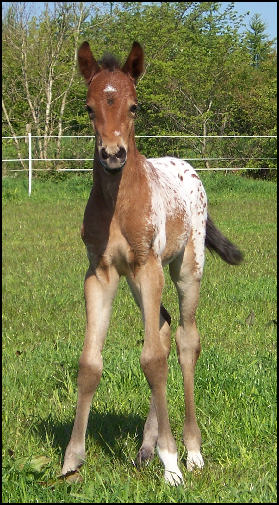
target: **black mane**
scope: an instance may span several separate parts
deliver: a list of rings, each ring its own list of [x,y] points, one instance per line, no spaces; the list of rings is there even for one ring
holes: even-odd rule
[[[105,54],[99,62],[103,69],[108,69],[109,71],[113,71],[120,68],[120,64],[119,61],[114,55],[108,53],[106,54]]]

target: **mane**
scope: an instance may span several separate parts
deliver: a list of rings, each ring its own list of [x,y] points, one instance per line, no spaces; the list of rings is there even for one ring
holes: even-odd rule
[[[113,71],[120,68],[120,64],[118,59],[113,55],[108,53],[105,53],[102,58],[99,62],[103,69],[108,69],[109,71]]]

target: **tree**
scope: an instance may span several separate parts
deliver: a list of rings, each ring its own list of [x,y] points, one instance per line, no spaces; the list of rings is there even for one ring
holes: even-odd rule
[[[246,37],[246,41],[247,47],[251,55],[252,63],[253,67],[259,67],[266,58],[271,51],[272,41],[267,41],[268,37],[265,33],[266,27],[265,23],[261,20],[261,16],[258,14],[254,14],[251,20],[250,25],[250,30],[247,31]]]
[[[3,22],[3,44],[5,57],[3,61],[3,94],[5,98],[3,106],[8,128],[15,131],[15,122],[18,135],[26,132],[26,125],[32,125],[32,133],[38,136],[38,148],[40,158],[47,158],[50,135],[58,134],[57,153],[59,157],[61,136],[63,132],[63,119],[67,101],[76,73],[77,51],[81,27],[90,11],[81,3],[56,2],[51,12],[47,3],[39,19],[32,16],[28,5],[24,3],[13,3],[8,10]],[[20,113],[19,107],[23,107],[24,114]],[[16,119],[11,121],[13,114]]]
[[[76,65],[77,48],[82,41],[89,40],[94,55],[98,59],[108,50],[124,62],[134,39],[142,43],[145,53],[145,71],[139,80],[137,89],[140,105],[136,128],[137,134],[202,135],[200,139],[190,139],[174,142],[167,138],[139,140],[139,148],[149,156],[158,156],[171,154],[190,159],[200,153],[207,167],[212,166],[210,158],[219,157],[227,158],[240,157],[238,146],[234,143],[217,142],[205,136],[233,134],[251,135],[272,133],[276,124],[276,55],[271,42],[267,41],[258,18],[252,22],[254,30],[241,34],[243,18],[236,13],[232,3],[225,7],[219,2],[118,2],[92,3],[59,2],[46,4],[40,17],[31,15],[32,4],[13,3],[3,17],[3,91],[4,131],[17,135],[26,133],[26,125],[31,125],[32,133],[43,137],[38,141],[38,156],[45,157],[51,147],[59,155],[63,133],[87,134],[92,132],[84,107],[86,91]],[[48,137],[52,134],[59,135],[56,144]],[[70,157],[75,158],[73,142]]]

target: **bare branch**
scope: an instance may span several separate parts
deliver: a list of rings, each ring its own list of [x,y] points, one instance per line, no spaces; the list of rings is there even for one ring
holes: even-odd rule
[[[4,99],[2,97],[2,106],[5,117],[10,129],[12,135],[16,144],[17,148],[17,156],[20,162],[24,169],[26,168],[26,167],[22,159],[22,156],[19,143],[17,138],[13,127],[8,114],[7,109],[5,105]]]

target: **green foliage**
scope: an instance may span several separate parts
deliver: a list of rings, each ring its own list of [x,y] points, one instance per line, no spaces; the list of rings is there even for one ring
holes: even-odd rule
[[[77,3],[57,3],[56,9],[48,9],[47,4],[40,17],[23,18],[23,8],[13,3],[4,16],[3,27],[3,78],[4,96],[12,127],[17,134],[25,134],[27,124],[31,125],[33,134],[38,130],[44,132],[85,135],[93,132],[84,108],[86,88],[77,70],[70,79],[76,45],[85,40],[89,41],[94,55],[98,59],[109,50],[124,62],[133,41],[137,40],[144,46],[146,71],[137,84],[140,107],[136,125],[136,133],[140,135],[172,134],[191,135],[271,135],[276,125],[276,53],[272,41],[267,40],[264,25],[259,17],[253,18],[250,28],[243,31],[244,18],[236,14],[232,3],[224,8],[221,2],[162,2],[100,3],[85,11],[77,29]],[[220,162],[224,166],[266,166],[265,160],[257,165],[253,158],[273,158],[275,141],[271,144],[258,139],[256,151],[251,151],[248,140],[239,156],[238,146],[225,140],[212,147],[212,140],[188,139],[182,157],[201,157],[205,159],[207,168],[217,166],[210,158],[239,158],[234,161],[225,160]],[[172,146],[170,140],[151,141],[141,140],[142,150],[148,157],[175,153],[181,155],[180,145]],[[35,154],[45,153],[45,157],[62,157],[63,147],[58,139],[38,142],[35,148]],[[15,44],[15,39],[23,40],[26,51],[27,80],[26,80],[19,46]],[[4,134],[10,134],[10,126],[4,116]],[[66,91],[68,96],[63,110],[62,103]],[[50,90],[51,96],[49,114],[47,108]],[[72,151],[72,158],[80,157],[78,146],[77,157]],[[268,166],[275,167],[276,163],[274,159]],[[27,87],[31,99],[26,99]],[[33,105],[33,113],[30,107],[30,101]]]
[[[254,67],[260,67],[261,63],[265,61],[267,57],[270,53],[271,42],[267,40],[267,36],[265,33],[266,25],[261,19],[260,14],[254,14],[251,20],[250,25],[250,30],[248,30],[246,37],[247,47],[251,55],[252,63]]]

